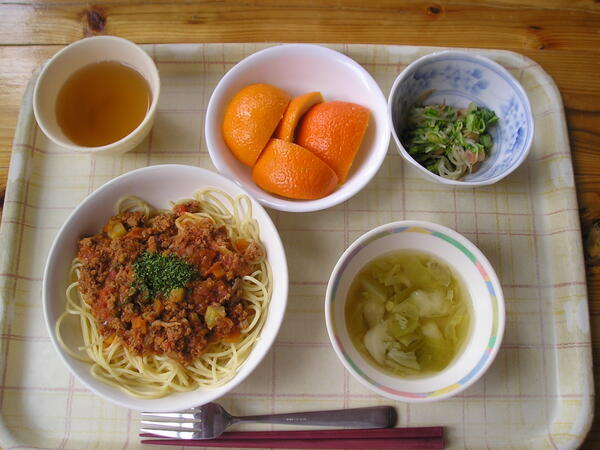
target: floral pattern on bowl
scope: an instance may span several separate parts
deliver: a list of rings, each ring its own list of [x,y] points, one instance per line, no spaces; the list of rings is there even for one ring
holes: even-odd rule
[[[518,81],[503,67],[487,58],[475,54],[458,51],[445,51],[424,56],[411,64],[398,76],[391,90],[388,104],[393,137],[402,156],[423,174],[439,182],[450,184],[467,186],[491,184],[500,180],[517,168],[527,156],[533,140],[534,126],[532,111],[528,98]],[[494,142],[490,155],[476,171],[457,181],[445,179],[428,171],[413,159],[404,148],[399,138],[403,130],[409,108],[419,100],[426,104],[438,104],[443,103],[462,108],[472,102],[492,110],[499,116],[499,122],[489,130]]]

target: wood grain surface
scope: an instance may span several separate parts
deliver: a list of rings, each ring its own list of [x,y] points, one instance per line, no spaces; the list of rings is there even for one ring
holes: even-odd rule
[[[34,70],[44,61],[65,45],[86,36],[101,34],[117,35],[139,43],[222,42],[284,42],[361,43],[488,48],[504,49],[522,53],[539,63],[557,83],[564,102],[573,159],[585,246],[596,383],[600,380],[600,0],[474,0],[452,1],[365,0],[219,1],[103,1],[96,4],[76,1],[0,1],[0,208],[3,201],[12,143],[22,94]],[[583,448],[600,448],[600,404],[597,400],[593,427]]]

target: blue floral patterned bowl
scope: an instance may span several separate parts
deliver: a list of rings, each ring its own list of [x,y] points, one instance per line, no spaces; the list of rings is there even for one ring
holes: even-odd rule
[[[518,81],[504,68],[488,58],[472,53],[461,51],[443,51],[424,56],[411,63],[396,79],[391,89],[388,101],[388,114],[393,137],[401,155],[422,174],[428,179],[442,183],[459,186],[472,186],[493,184],[513,172],[525,159],[530,151],[534,134],[534,124],[531,106],[524,90]],[[472,102],[494,111],[500,120],[489,130],[494,142],[489,155],[476,170],[459,180],[451,180],[432,173],[412,158],[403,146],[399,137],[403,132],[409,110],[416,102],[422,100],[425,95],[424,104],[440,104],[445,103],[461,109]]]

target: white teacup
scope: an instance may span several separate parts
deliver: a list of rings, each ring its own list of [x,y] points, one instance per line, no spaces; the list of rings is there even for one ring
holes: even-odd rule
[[[57,144],[70,150],[77,151],[99,153],[123,153],[132,149],[142,142],[152,127],[157,106],[160,90],[160,82],[157,68],[152,58],[137,45],[125,39],[112,36],[98,36],[79,40],[61,50],[48,61],[39,74],[34,91],[33,103],[35,116],[38,124],[46,136]],[[106,145],[94,147],[87,147],[76,144],[66,136],[57,121],[56,110],[57,97],[63,85],[73,73],[85,66],[103,61],[112,61],[121,63],[135,70],[142,75],[147,82],[151,93],[151,103],[143,120],[131,133],[119,140]]]

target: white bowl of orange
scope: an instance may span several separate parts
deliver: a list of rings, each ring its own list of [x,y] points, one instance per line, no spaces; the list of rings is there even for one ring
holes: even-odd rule
[[[283,211],[304,212],[326,209],[345,201],[361,190],[377,172],[387,152],[390,136],[385,99],[378,84],[360,64],[345,55],[323,46],[308,44],[284,44],[261,50],[240,61],[218,83],[208,104],[205,126],[205,137],[210,157],[219,171],[238,183],[263,205]]]

